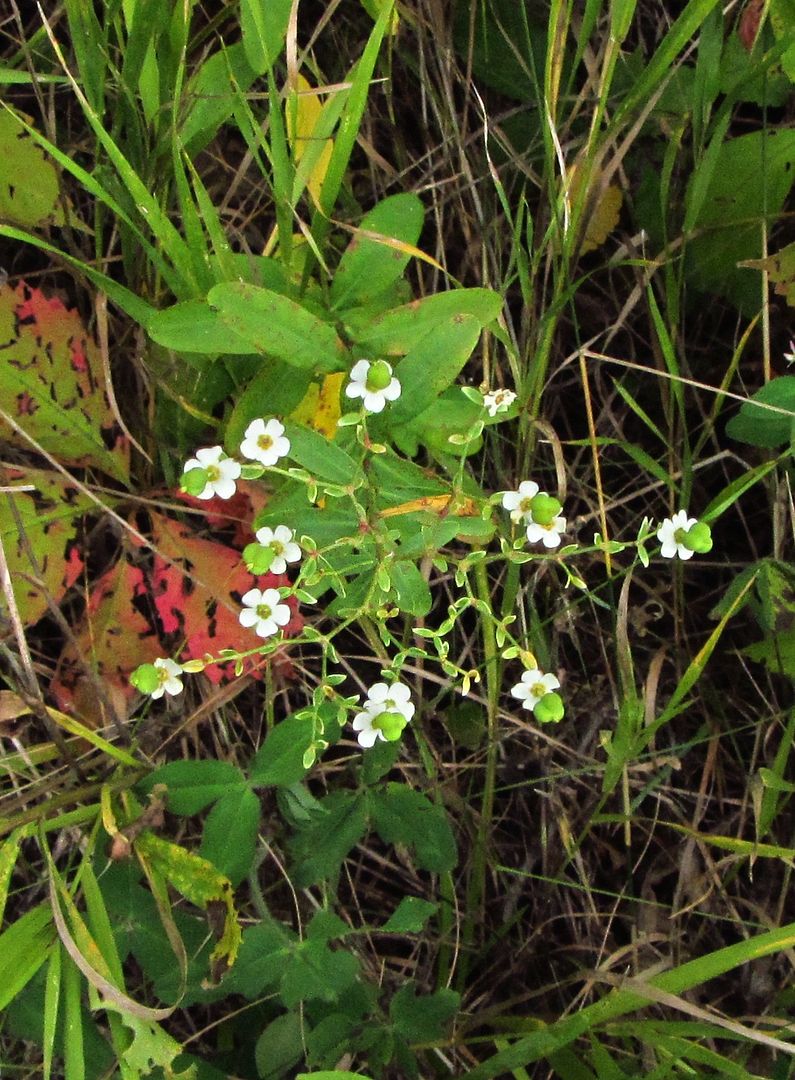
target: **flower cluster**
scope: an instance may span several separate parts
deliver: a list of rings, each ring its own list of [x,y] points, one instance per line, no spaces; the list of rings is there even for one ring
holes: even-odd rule
[[[257,465],[253,468],[226,455],[221,446],[202,448],[185,464],[182,488],[200,499],[231,499],[240,476],[261,475],[256,466],[270,468],[291,451],[290,441],[280,420],[260,418],[247,425],[240,447],[240,456]],[[354,714],[351,725],[361,746],[369,749],[379,742],[396,742],[416,712],[408,686],[398,680],[371,685],[361,709]],[[523,527],[527,542],[551,549],[559,547],[567,526],[561,502],[530,480],[524,480],[513,490],[501,493],[501,503],[513,522]],[[508,692],[541,723],[557,723],[565,714],[558,677],[537,667],[534,657],[514,647],[503,655],[522,655],[525,669],[519,681]],[[289,565],[298,563],[303,555],[292,528],[285,524],[257,529],[256,538],[242,553],[246,567],[255,576],[286,573]],[[363,413],[379,413],[401,396],[401,385],[386,360],[361,360],[354,363],[344,395],[361,400]],[[243,595],[239,622],[261,639],[275,637],[288,623],[292,614],[282,588],[251,589]],[[681,510],[661,522],[656,532],[662,558],[687,560],[712,548],[710,527]],[[200,669],[204,661],[190,661],[182,666],[165,657],[139,667],[130,679],[134,686],[154,699],[181,693],[183,673]],[[491,418],[507,411],[517,398],[513,391],[501,389],[482,393],[471,388],[470,399],[480,402]],[[649,562],[642,547],[654,526],[645,520],[638,537],[638,551],[645,565]],[[357,698],[349,698],[344,707],[355,710]],[[463,692],[467,693],[469,674],[465,676]],[[357,422],[362,418],[352,415],[349,422]]]
[[[510,512],[511,521],[525,525],[527,542],[533,544],[541,542],[546,548],[551,549],[560,545],[562,535],[566,529],[566,519],[561,516],[562,504],[554,497],[539,490],[539,485],[532,481],[523,481],[515,491],[504,492],[501,505]]]
[[[221,445],[196,450],[196,455],[185,463],[183,470],[182,489],[197,498],[207,500],[216,497],[227,500],[234,496],[236,489],[236,481],[241,477],[242,467],[239,462],[225,454]],[[240,450],[241,454],[248,459],[269,467],[275,465],[278,460],[289,453],[291,443],[284,435],[284,427],[277,419],[256,419],[246,428]]]

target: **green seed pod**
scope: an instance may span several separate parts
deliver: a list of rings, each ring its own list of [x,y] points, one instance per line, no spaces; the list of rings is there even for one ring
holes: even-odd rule
[[[193,468],[183,475],[181,481],[181,490],[192,496],[199,496],[206,486],[209,478],[206,470],[202,468]]]
[[[407,722],[406,717],[401,713],[396,711],[382,713],[374,721],[373,726],[379,728],[387,741],[398,741]]]
[[[130,683],[140,692],[144,694],[150,694],[156,690],[160,684],[160,675],[157,668],[152,664],[147,663],[140,666],[133,671],[129,678]]]
[[[537,524],[543,526],[551,525],[562,509],[562,504],[555,498],[543,492],[539,492],[532,499],[530,503],[530,510],[533,521]]]
[[[389,385],[392,379],[392,368],[388,363],[382,360],[378,360],[370,365],[366,381],[367,389],[374,392],[386,389]]]
[[[556,723],[560,721],[564,714],[564,706],[560,695],[554,692],[550,692],[543,696],[536,704],[533,710],[534,716],[539,723]]]
[[[700,522],[696,522],[685,534],[681,541],[684,547],[697,553],[708,553],[712,548],[713,544],[710,527],[706,523]]]

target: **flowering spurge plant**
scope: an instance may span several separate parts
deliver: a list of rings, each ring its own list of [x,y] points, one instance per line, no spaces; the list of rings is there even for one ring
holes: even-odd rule
[[[290,453],[290,441],[284,435],[285,428],[281,422],[275,419],[266,420],[259,418],[251,422],[246,429],[240,448],[240,453],[249,460],[257,462],[266,467],[274,466],[279,459]]]
[[[685,510],[680,510],[670,518],[664,519],[657,532],[657,537],[661,544],[661,556],[670,559],[678,556],[681,560],[689,560],[696,553],[708,553],[712,548],[712,540],[710,526],[694,518],[690,518]]]
[[[552,549],[560,545],[562,535],[566,530],[566,519],[559,515],[563,507],[559,500],[540,490],[538,485],[532,481],[523,481],[516,491],[506,492],[502,498],[502,506],[508,510],[512,521],[525,525],[527,542],[531,544],[541,543],[547,548]]]
[[[161,698],[166,693],[172,696],[176,696],[182,692],[183,686],[181,679],[183,672],[183,667],[169,658],[159,658],[154,660],[152,664],[145,664],[138,667],[132,674],[130,678],[131,683],[142,693],[147,694],[154,700]]]
[[[197,450],[196,455],[185,463],[182,484],[183,490],[197,498],[207,500],[216,496],[225,500],[233,498],[236,490],[236,481],[241,475],[241,464],[226,455],[221,445]]]
[[[534,667],[524,672],[519,683],[513,686],[510,691],[511,696],[522,702],[522,709],[531,711],[540,723],[556,722],[563,718],[564,708],[562,700],[556,692],[560,687],[560,681],[551,673],[544,674],[540,669]]]
[[[295,563],[301,560],[301,547],[294,541],[295,532],[285,525],[280,525],[275,528],[264,527],[256,531],[256,542],[249,545],[243,550],[243,558],[247,568],[252,574],[261,575],[267,573],[282,574],[286,572],[288,563]]]
[[[362,359],[355,363],[350,374],[350,380],[345,389],[346,396],[353,399],[361,398],[364,411],[371,413],[381,413],[387,402],[395,402],[401,395],[401,386],[399,380],[393,376],[392,366],[382,359],[372,362]]]
[[[356,714],[352,722],[352,726],[362,747],[371,748],[377,740],[393,742],[399,739],[406,725],[413,717],[416,708],[410,700],[410,689],[405,685],[397,681],[390,686],[383,682],[375,683],[368,691],[363,710]]]

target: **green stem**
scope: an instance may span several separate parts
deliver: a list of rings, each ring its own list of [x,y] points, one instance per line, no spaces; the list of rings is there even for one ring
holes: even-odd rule
[[[487,703],[487,752],[484,784],[481,807],[466,901],[466,915],[462,935],[462,958],[458,971],[457,984],[460,990],[467,985],[468,970],[474,942],[476,924],[484,922],[482,909],[485,895],[487,860],[494,801],[497,755],[497,716],[500,688],[499,657],[493,617],[481,612],[480,619],[484,651]],[[475,563],[474,574],[478,598],[491,608],[491,602],[488,578],[485,561]]]

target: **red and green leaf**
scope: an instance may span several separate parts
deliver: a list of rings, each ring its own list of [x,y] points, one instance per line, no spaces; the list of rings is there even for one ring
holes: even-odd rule
[[[66,308],[59,298],[46,298],[41,291],[21,282],[16,287],[0,286],[0,401],[10,420],[0,419],[0,437],[27,450],[44,450],[66,465],[94,467],[126,484],[129,478],[129,446],[112,412],[99,349],[85,330],[77,312]]]
[[[23,624],[30,625],[38,621],[48,610],[47,596],[57,605],[80,575],[84,564],[77,542],[77,529],[80,516],[93,505],[90,499],[58,474],[41,470],[0,469],[0,484],[10,489],[32,487],[30,491],[20,490],[0,496],[0,531],[13,585],[15,601]],[[5,619],[4,601],[0,595],[0,617]]]

